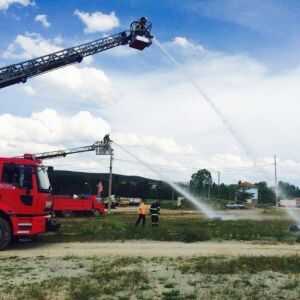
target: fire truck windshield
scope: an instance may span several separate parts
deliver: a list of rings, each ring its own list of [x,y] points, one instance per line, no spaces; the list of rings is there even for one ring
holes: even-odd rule
[[[42,191],[46,192],[50,192],[51,188],[50,180],[49,180],[47,167],[42,166],[37,168],[37,173],[39,188]]]

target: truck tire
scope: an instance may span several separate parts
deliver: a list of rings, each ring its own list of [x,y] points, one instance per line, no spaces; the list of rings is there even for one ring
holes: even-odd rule
[[[0,217],[0,250],[2,250],[6,248],[10,243],[12,240],[12,232],[11,227],[8,221]]]

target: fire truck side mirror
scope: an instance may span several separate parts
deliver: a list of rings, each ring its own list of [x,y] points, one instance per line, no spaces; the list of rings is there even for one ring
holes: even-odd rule
[[[31,190],[33,186],[32,183],[32,178],[33,170],[31,166],[25,166],[24,169],[24,173],[23,188],[25,188],[29,190]]]

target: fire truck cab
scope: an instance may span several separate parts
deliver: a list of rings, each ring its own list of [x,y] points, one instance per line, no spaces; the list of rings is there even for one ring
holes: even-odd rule
[[[24,155],[24,158],[0,158],[0,250],[6,248],[13,239],[20,237],[32,237],[45,232],[55,230],[58,226],[55,221],[55,219],[51,214],[53,202],[51,194],[51,186],[48,176],[47,167],[43,166],[40,160],[35,159],[29,155]]]

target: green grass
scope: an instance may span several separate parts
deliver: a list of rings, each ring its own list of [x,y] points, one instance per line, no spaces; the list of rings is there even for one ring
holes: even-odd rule
[[[53,235],[47,235],[41,238],[43,241],[56,242],[81,241],[95,241],[136,240],[143,239],[163,241],[173,241],[192,242],[212,240],[233,240],[248,241],[259,240],[290,242],[298,242],[299,238],[288,231],[289,220],[266,220],[262,221],[246,220],[226,221],[191,218],[181,216],[180,218],[163,216],[159,227],[152,228],[148,221],[145,228],[134,226],[135,216],[131,215],[120,215],[116,214],[101,218],[88,218],[66,219],[61,220],[62,226],[59,232]]]
[[[254,257],[240,256],[242,257],[235,258],[213,257],[215,258],[205,257],[201,257],[186,259],[178,262],[179,268],[182,272],[186,273],[190,273],[219,274],[226,274],[249,273],[255,274],[260,272],[269,271],[288,274],[300,274],[300,256],[274,257]]]
[[[215,257],[171,258],[149,259],[138,257],[127,258],[99,257],[92,257],[88,260],[93,263],[89,267],[89,272],[79,277],[57,277],[40,282],[38,281],[33,282],[29,279],[23,283],[11,284],[4,290],[0,290],[0,300],[41,300],[64,299],[69,300],[124,299],[160,299],[164,300],[205,299],[299,299],[300,287],[300,260],[298,256],[291,257],[241,257],[233,258]],[[75,257],[76,261],[83,258]],[[166,280],[161,280],[163,275]]]
[[[109,299],[109,297],[118,296],[125,299],[129,299],[132,295],[139,294],[139,290],[147,290],[149,281],[148,276],[142,266],[143,259],[136,257],[125,259],[126,258],[102,259],[92,258],[93,264],[88,273],[82,277],[60,277],[54,278],[40,282],[31,283],[29,279],[27,283],[23,283],[13,288],[7,289],[4,292],[11,297],[7,299],[14,299],[46,300],[51,299],[86,300],[99,299],[103,296],[106,296],[102,299]],[[63,298],[58,296],[63,293]]]
[[[179,290],[174,289],[170,291],[163,292],[162,297],[163,300],[183,300],[186,298],[181,295]]]

